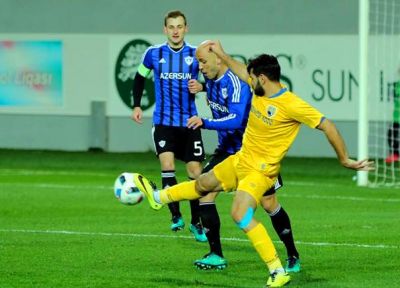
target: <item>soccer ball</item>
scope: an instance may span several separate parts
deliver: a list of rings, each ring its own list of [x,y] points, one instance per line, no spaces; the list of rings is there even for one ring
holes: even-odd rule
[[[135,173],[125,172],[120,174],[115,181],[114,186],[114,193],[117,199],[123,204],[130,205],[134,205],[139,203],[144,199],[144,195],[137,187],[134,182],[134,177]]]

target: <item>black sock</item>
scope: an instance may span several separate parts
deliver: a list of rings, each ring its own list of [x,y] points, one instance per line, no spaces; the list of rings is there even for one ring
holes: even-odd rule
[[[196,225],[200,224],[199,206],[199,200],[197,199],[193,200],[188,201],[190,202],[191,218],[191,223],[192,225]],[[194,180],[193,178],[189,177],[189,180]]]
[[[165,170],[161,172],[162,180],[162,185],[163,189],[167,187],[175,185],[177,182],[175,174],[175,170]],[[179,202],[173,202],[168,204],[168,207],[171,213],[173,219],[175,217],[180,217],[182,216],[180,212]]]
[[[199,212],[202,224],[206,232],[206,236],[207,236],[210,247],[210,251],[222,257],[223,256],[220,238],[220,219],[216,207],[215,203],[211,202],[203,202],[205,203],[200,203],[199,208]]]
[[[191,223],[192,225],[196,225],[200,224],[199,205],[199,200],[197,199],[193,200],[190,200],[191,217]]]
[[[299,254],[296,248],[294,243],[292,231],[289,217],[283,207],[279,206],[274,212],[270,213],[267,212],[271,218],[272,224],[280,239],[285,245],[287,251],[288,257],[294,256],[299,259]]]

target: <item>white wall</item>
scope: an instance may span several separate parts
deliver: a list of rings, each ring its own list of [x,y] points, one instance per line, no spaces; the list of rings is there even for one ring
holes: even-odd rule
[[[153,149],[150,132],[151,119],[145,119],[145,125],[139,126],[129,119],[131,111],[119,98],[114,79],[115,63],[121,48],[130,40],[140,38],[155,44],[164,41],[164,36],[157,34],[86,35],[82,34],[71,35],[33,34],[0,34],[0,39],[15,40],[61,40],[63,44],[63,85],[64,107],[56,107],[51,109],[38,107],[0,107],[0,148],[86,150],[91,147],[91,139],[98,133],[90,127],[91,103],[95,101],[105,102],[106,108],[107,125],[104,125],[106,140],[102,148],[111,151],[147,151]],[[257,35],[238,36],[232,35],[213,35],[225,45],[227,51],[247,58],[265,51],[269,53],[287,55],[280,59],[283,73],[293,86],[295,92],[325,113],[330,119],[344,121],[344,127],[355,127],[352,122],[356,120],[358,86],[347,78],[350,74],[357,78],[356,47],[356,36],[337,36],[268,35],[261,37]],[[329,145],[314,145],[321,142],[316,134],[312,133],[306,137],[300,137],[293,148],[289,153],[293,155],[323,156],[332,155]],[[204,131],[207,152],[211,152],[216,145],[215,132]],[[197,44],[206,39],[207,35],[191,35],[186,38],[190,43]],[[357,132],[351,131],[348,145],[353,152],[356,140],[352,136]],[[209,115],[205,102],[200,100],[200,114]],[[339,101],[329,97],[328,88],[335,95],[343,94]],[[321,71],[318,75],[319,79],[312,79],[316,70]],[[330,70],[331,76],[330,83],[326,78]],[[151,117],[151,110],[147,110],[146,115]],[[313,45],[309,45],[309,41],[313,41]],[[10,131],[10,121],[13,127]],[[342,80],[341,75],[346,75]]]

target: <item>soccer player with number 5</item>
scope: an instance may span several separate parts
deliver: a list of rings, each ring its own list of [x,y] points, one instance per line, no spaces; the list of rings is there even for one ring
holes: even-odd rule
[[[188,30],[185,15],[180,11],[171,11],[164,17],[164,32],[168,38],[166,43],[149,47],[144,54],[142,62],[134,79],[133,92],[134,107],[131,118],[141,125],[143,113],[140,104],[144,88],[145,78],[149,76],[150,72],[154,70],[155,93],[156,103],[153,115],[153,127],[152,131],[154,144],[161,166],[162,188],[173,186],[177,183],[175,172],[175,158],[184,161],[189,179],[195,179],[200,175],[202,170],[201,163],[205,157],[200,129],[194,130],[186,128],[187,119],[198,114],[195,105],[195,95],[189,92],[188,83],[190,79],[197,79],[199,72],[199,65],[195,57],[196,48],[186,43],[183,38]],[[207,239],[200,223],[198,213],[198,199],[190,201],[192,216],[190,230],[198,241],[206,243]],[[180,211],[179,202],[168,203],[172,218],[171,231],[177,231],[183,229],[185,224]]]

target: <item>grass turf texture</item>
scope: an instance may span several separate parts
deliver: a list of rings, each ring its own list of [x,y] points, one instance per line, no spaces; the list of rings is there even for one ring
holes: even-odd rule
[[[268,277],[265,267],[243,233],[235,226],[230,217],[230,207],[232,195],[221,194],[217,199],[222,225],[223,249],[229,265],[226,270],[218,272],[196,270],[191,263],[208,252],[208,244],[195,242],[188,231],[188,225],[183,232],[172,233],[169,229],[169,209],[153,212],[145,201],[135,206],[123,206],[113,196],[112,185],[117,175],[123,171],[140,172],[160,185],[159,162],[153,153],[135,154],[90,152],[84,153],[0,150],[0,287],[195,287],[263,287]],[[302,273],[292,275],[291,287],[399,287],[400,248],[398,242],[400,231],[400,191],[392,188],[369,189],[356,187],[352,179],[355,173],[340,167],[335,159],[309,159],[289,158],[284,160],[282,173],[285,185],[278,193],[280,201],[290,216],[302,262]],[[255,217],[264,223],[275,243],[282,260],[286,259],[285,250],[271,226],[269,217],[259,208]],[[180,203],[187,226],[190,222],[188,203]],[[178,164],[177,171],[179,180],[185,180],[184,166]]]

